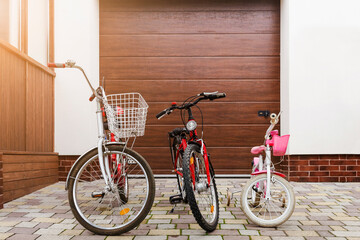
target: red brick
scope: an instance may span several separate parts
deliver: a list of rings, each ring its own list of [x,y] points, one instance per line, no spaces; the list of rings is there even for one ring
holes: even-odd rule
[[[355,159],[360,160],[360,155],[347,155],[347,159]]]
[[[318,158],[323,159],[340,159],[340,156],[338,155],[320,155],[320,157]]]
[[[357,165],[357,160],[330,160],[330,165]]]
[[[300,182],[319,182],[319,177],[299,177],[298,180]]]
[[[310,160],[310,165],[328,165],[330,164],[330,160]]]
[[[301,172],[297,171],[299,172],[291,172],[291,175],[294,176],[309,176],[309,172]]]
[[[289,164],[292,166],[296,166],[309,165],[309,160],[297,160],[295,161],[291,161]]]
[[[299,177],[293,176],[289,176],[288,179],[289,181],[293,181],[298,182],[299,181]]]
[[[319,170],[319,166],[299,166],[299,171],[317,171]]]
[[[319,159],[319,155],[302,155],[298,158],[301,160],[318,160]]]
[[[346,171],[346,166],[339,166],[340,171]]]
[[[346,166],[346,170],[349,171],[360,171],[360,166]]]
[[[329,176],[329,172],[325,171],[318,171],[314,172],[310,172],[310,176]]]
[[[290,166],[289,169],[291,171],[298,171],[298,166]]]
[[[360,177],[346,177],[346,181],[349,182],[360,182]]]
[[[356,172],[344,171],[331,171],[330,174],[330,176],[356,176]]]
[[[327,170],[328,171],[335,171],[333,170],[338,171],[340,169],[339,166],[320,166],[319,169],[321,171]]]
[[[339,181],[339,177],[319,177],[319,181],[322,182],[337,182]]]

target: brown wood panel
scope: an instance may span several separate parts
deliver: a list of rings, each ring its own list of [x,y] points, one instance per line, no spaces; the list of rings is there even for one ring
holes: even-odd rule
[[[2,133],[0,136],[0,150],[15,151],[34,151],[53,152],[54,126],[54,117],[53,110],[54,106],[53,91],[53,72],[11,46],[7,43],[0,41],[0,80],[1,84],[0,93],[0,110],[3,113],[0,117],[0,124]]]
[[[233,102],[220,102],[215,101],[211,102],[203,102],[198,104],[202,111],[204,118],[204,123],[209,124],[269,124],[269,119],[258,116],[258,111],[263,110],[268,110],[271,112],[279,112],[280,108],[280,103],[276,102],[251,103]],[[161,111],[169,107],[171,103],[148,102],[149,105],[147,121],[147,125],[172,125],[181,124],[180,111],[175,111],[171,114],[164,117],[159,120],[154,116]],[[198,110],[195,108],[193,112],[195,118],[200,124],[201,120],[201,116]]]
[[[144,58],[114,57],[108,57],[104,58],[100,58],[100,74],[107,79],[211,79],[252,78],[280,78],[280,61],[279,57],[218,57],[214,58],[202,57],[148,57]]]
[[[253,156],[250,152],[250,148],[246,147],[232,148],[215,148],[209,147],[208,150],[211,156],[211,160],[216,173],[218,169],[226,169],[228,170],[235,169],[244,173],[247,173],[251,171],[251,163]],[[163,147],[134,147],[135,151],[139,152],[149,163],[151,167],[155,173],[170,174],[174,174],[171,172],[172,166],[171,158],[169,148]]]
[[[27,99],[26,103],[27,113],[26,131],[27,135],[26,151],[41,151],[48,152],[53,151],[53,129],[51,126],[53,122],[53,113],[52,109],[53,103],[53,97],[52,95],[53,91],[51,82],[53,77],[43,72],[38,68],[29,64],[28,69]]]
[[[6,49],[0,47],[0,81],[1,85],[0,90],[0,112],[2,113],[0,117],[0,126],[1,130],[0,139],[0,149],[25,150],[25,114],[26,112],[24,107],[25,105],[25,61],[19,58]]]
[[[146,101],[151,102],[170,102],[174,101],[181,103],[188,97],[192,96],[205,91],[208,92],[217,91],[226,93],[228,97],[214,100],[214,102],[280,102],[280,80],[222,80],[220,79],[211,81],[205,80],[190,80],[186,81],[182,80],[151,80],[147,81],[137,80],[125,81],[127,80],[115,81],[106,81],[106,90],[108,94],[126,92],[138,92],[142,94]]]
[[[149,56],[207,56],[279,56],[280,50],[280,34],[209,34],[203,35],[199,34],[185,35],[178,34],[174,35],[100,35],[100,51],[101,57],[121,57],[134,56],[138,57]]]
[[[3,171],[8,173],[15,172],[20,172],[36,170],[43,170],[51,168],[53,169],[58,168],[58,161],[49,162],[47,161],[43,163],[27,163],[9,164],[5,164],[3,167]]]
[[[204,138],[207,146],[212,147],[246,147],[256,145],[261,145],[263,142],[263,138],[268,127],[268,125],[210,125],[204,125]],[[151,125],[146,127],[146,135],[136,140],[136,146],[141,147],[164,147],[168,146],[167,133],[176,127],[181,127],[181,125],[167,126],[157,126]],[[201,127],[197,128],[201,137]]]
[[[35,170],[31,170],[20,172],[3,172],[4,182],[11,181],[21,180],[32,179],[50,176],[54,176],[58,175],[58,168],[52,168],[54,169]]]
[[[4,201],[7,202],[32,192],[33,191],[54,183],[58,181],[58,169],[59,163],[57,155],[31,154],[25,154],[12,152],[11,154],[2,154],[4,191]]]
[[[33,185],[29,187],[21,188],[12,188],[12,189],[8,191],[4,191],[4,196],[3,198],[5,203],[11,201],[15,199],[23,196],[40,189],[45,187],[53,183],[57,182],[56,177],[55,175],[55,177],[51,177],[51,183],[48,179],[50,178],[43,178],[39,180],[40,184],[36,185]],[[21,181],[17,182],[14,183],[17,184],[23,181],[22,179]],[[47,183],[43,183],[45,182],[46,179],[47,181]]]
[[[4,190],[4,201],[6,202],[30,193],[35,190],[51,184],[58,180],[58,157],[54,153],[48,154],[48,152],[53,152],[54,132],[54,101],[53,82],[55,73],[18,50],[7,43],[0,41],[0,111],[2,114],[0,116],[0,149],[3,153],[2,158]],[[35,151],[43,152],[40,156],[33,152]]]
[[[35,163],[56,162],[58,161],[58,156],[56,155],[41,155],[35,154],[31,155],[25,154],[19,153],[21,154],[16,154],[8,155],[10,154],[5,154],[2,156],[2,160],[4,164],[8,164],[25,163]]]
[[[131,11],[129,12],[138,11],[203,11],[226,10],[279,10],[280,6],[279,1],[271,0],[258,0],[254,1],[244,0],[229,0],[225,1],[221,0],[199,0],[195,1],[191,0],[151,0],[153,1],[145,0],[118,1],[110,0],[100,0],[100,12],[114,12]]]
[[[138,34],[180,33],[188,34],[191,33],[200,33],[204,34],[213,33],[279,33],[280,25],[280,15],[279,11],[235,11],[183,12],[178,12],[171,11],[167,12],[102,12],[100,20],[100,35]]]
[[[17,181],[12,181],[6,182],[5,188],[4,191],[8,192],[17,189],[23,189],[30,188],[37,185],[43,185],[46,183],[50,182],[54,183],[57,182],[56,175],[53,176],[43,177],[42,178],[34,179],[21,180]]]

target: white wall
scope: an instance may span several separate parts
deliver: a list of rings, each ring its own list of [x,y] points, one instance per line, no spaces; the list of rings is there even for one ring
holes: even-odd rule
[[[72,155],[81,154],[90,148],[96,145],[97,141],[96,114],[95,116],[96,104],[88,101],[91,92],[81,72],[75,69],[57,69],[55,81],[55,151],[62,155]],[[68,59],[76,60],[77,64],[83,67],[94,87],[98,87],[99,69],[99,4],[98,0],[55,0],[55,62],[64,62]]]
[[[32,0],[28,2],[28,55],[37,61],[45,65],[47,64],[48,54],[48,19],[49,11],[48,0]]]
[[[360,0],[304,0],[298,1],[282,0],[281,5],[282,27],[281,36],[281,74],[282,88],[287,86],[288,93],[285,88],[281,90],[281,108],[288,114],[287,121],[283,121],[282,132],[291,134],[288,154],[360,154],[360,110],[360,59]]]

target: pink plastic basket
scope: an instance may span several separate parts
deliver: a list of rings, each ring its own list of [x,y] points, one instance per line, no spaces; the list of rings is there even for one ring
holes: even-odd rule
[[[290,135],[285,135],[281,136],[275,135],[272,140],[274,141],[273,150],[273,155],[276,156],[281,156],[285,155],[289,139]]]

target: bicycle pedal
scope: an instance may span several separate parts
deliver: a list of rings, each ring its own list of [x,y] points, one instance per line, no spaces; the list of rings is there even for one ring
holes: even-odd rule
[[[169,200],[170,204],[177,204],[183,202],[183,199],[181,194],[177,194],[179,195],[174,195],[169,197]]]
[[[104,192],[92,192],[91,197],[94,198],[101,198],[99,197],[103,198],[105,194]]]

